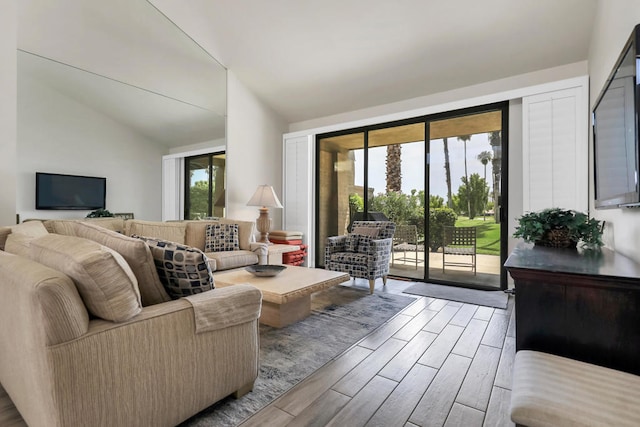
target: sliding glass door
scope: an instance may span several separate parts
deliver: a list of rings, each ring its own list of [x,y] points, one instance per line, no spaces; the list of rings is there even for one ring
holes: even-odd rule
[[[488,288],[499,288],[501,284],[503,230],[501,225],[502,193],[501,181],[503,109],[498,108],[493,110],[457,115],[448,115],[443,119],[429,121],[429,134],[430,160],[429,168],[430,230],[430,249],[427,279],[433,282],[459,284]]]
[[[506,123],[506,103],[490,106],[321,135],[317,137],[317,266],[323,266],[324,246],[327,236],[347,234],[352,221],[359,219],[388,219],[397,223],[389,274],[402,278],[485,288],[498,288],[506,285],[506,276],[501,268],[506,242],[501,216],[504,199],[502,195],[504,162],[502,137]],[[452,236],[467,232],[463,245],[450,241]]]

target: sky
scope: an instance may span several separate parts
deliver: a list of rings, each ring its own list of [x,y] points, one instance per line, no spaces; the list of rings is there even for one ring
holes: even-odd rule
[[[408,194],[414,189],[419,190],[424,189],[425,159],[425,144],[421,141],[419,142],[402,144],[401,158],[402,166],[402,192]],[[431,194],[440,195],[446,202],[447,192],[444,163],[443,139],[431,140],[431,169],[430,174]],[[374,188],[374,194],[386,192],[386,167],[385,163],[386,155],[386,147],[377,147],[369,150],[369,187]],[[475,134],[467,144],[467,162],[468,174],[478,173],[480,177],[484,177],[484,167],[477,157],[482,151],[492,152],[488,138],[488,134]],[[458,187],[463,183],[460,178],[464,176],[464,143],[456,138],[448,138],[450,165],[452,184],[452,193],[457,194]],[[364,186],[364,150],[355,150],[355,168],[356,172],[355,185]],[[490,161],[486,168],[486,174],[489,187],[492,188],[492,167]]]

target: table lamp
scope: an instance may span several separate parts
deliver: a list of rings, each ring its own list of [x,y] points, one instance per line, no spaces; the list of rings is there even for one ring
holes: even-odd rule
[[[256,228],[261,234],[260,242],[269,244],[268,235],[272,224],[272,220],[269,216],[269,207],[284,208],[283,207],[276,195],[272,186],[266,185],[260,185],[254,194],[248,202],[246,206],[258,206],[259,208],[260,214],[256,221]]]

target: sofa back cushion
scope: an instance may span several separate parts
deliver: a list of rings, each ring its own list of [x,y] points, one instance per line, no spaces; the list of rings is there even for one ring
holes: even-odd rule
[[[75,222],[70,226],[75,236],[91,240],[107,247],[115,251],[121,255],[131,268],[137,280],[143,306],[148,306],[169,301],[171,300],[160,280],[154,263],[154,259],[147,244],[139,239],[126,236],[117,232],[103,228],[95,223],[83,222]]]
[[[93,218],[71,219],[56,219],[44,221],[44,225],[50,233],[53,233],[67,235],[73,235],[72,224],[80,222],[85,223],[90,223],[101,226],[106,229],[120,233],[125,233],[125,220],[121,218],[108,217],[106,218]]]
[[[19,255],[28,258],[30,257],[30,242],[35,239],[46,235],[49,233],[41,221],[29,221],[16,225],[12,226],[9,228],[11,232],[7,235],[3,250],[13,254]]]
[[[185,221],[185,244],[192,247],[205,251],[206,235],[206,230],[207,226],[215,224],[219,224],[219,221],[213,221],[205,220],[199,221],[194,220],[192,221]]]
[[[41,221],[33,220],[34,221],[29,221],[16,225],[10,227],[13,234],[20,234],[31,237],[35,238],[44,236],[49,233],[44,225]]]
[[[140,312],[142,307],[136,278],[128,264],[121,255],[111,249],[89,240],[77,237],[52,234],[32,240],[30,244],[30,258],[49,267],[62,272],[72,278],[89,312],[94,315],[103,319],[118,322],[126,321]]]
[[[186,224],[183,222],[166,222],[154,221],[128,220],[125,222],[126,230],[125,234],[129,236],[135,235],[151,237],[176,243],[183,245],[185,244],[185,234]]]
[[[214,282],[212,272],[207,256],[199,249],[164,240],[141,236],[134,236],[145,242],[150,248],[160,280],[164,286],[169,296],[175,299],[214,289]]]

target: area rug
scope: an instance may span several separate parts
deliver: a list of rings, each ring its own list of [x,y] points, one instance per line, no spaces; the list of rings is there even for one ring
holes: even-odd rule
[[[197,427],[210,426],[236,426],[331,360],[359,341],[415,300],[415,298],[396,294],[376,293],[372,295],[367,291],[344,286],[337,286],[317,293],[312,296],[312,314],[306,319],[281,329],[260,325],[260,371],[252,392],[239,399],[226,398],[184,422],[181,426]]]
[[[405,293],[455,301],[478,305],[504,309],[507,307],[508,295],[501,291],[485,291],[452,286],[439,285],[426,283],[417,283],[402,291]]]

